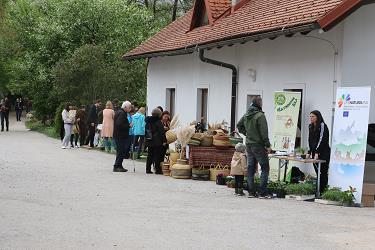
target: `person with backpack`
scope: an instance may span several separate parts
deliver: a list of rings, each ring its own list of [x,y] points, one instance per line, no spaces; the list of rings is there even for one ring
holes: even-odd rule
[[[161,166],[160,165],[162,160],[163,146],[167,145],[167,141],[163,124],[161,120],[162,111],[158,108],[156,108],[152,111],[152,115],[147,117],[145,120],[146,124],[145,129],[146,127],[146,145],[148,148],[148,155],[146,165],[146,174],[152,174],[151,167],[153,163],[155,167],[155,174],[162,174]]]
[[[246,136],[246,142],[248,157],[248,176],[249,198],[259,197],[255,190],[254,177],[256,170],[256,161],[260,164],[261,168],[260,185],[260,191],[259,198],[266,199],[272,198],[269,194],[267,187],[270,168],[269,163],[268,154],[271,153],[271,145],[269,140],[267,120],[262,109],[262,97],[255,97],[252,104],[246,113],[237,124],[238,131],[242,134]]]

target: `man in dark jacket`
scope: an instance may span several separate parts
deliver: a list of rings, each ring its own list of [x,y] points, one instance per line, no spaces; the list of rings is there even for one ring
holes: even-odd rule
[[[249,196],[250,198],[257,197],[255,190],[254,183],[254,176],[256,168],[256,162],[259,162],[261,169],[261,173],[260,194],[260,198],[270,198],[267,188],[267,185],[269,173],[269,162],[268,155],[271,151],[269,138],[268,135],[268,127],[267,123],[266,118],[262,109],[262,101],[261,97],[257,97],[253,100],[252,104],[246,114],[240,120],[237,125],[239,132],[246,136],[246,143],[248,155],[248,176]]]
[[[160,165],[163,159],[163,148],[167,143],[164,127],[161,121],[162,112],[159,108],[155,108],[152,112],[152,116],[146,117],[145,121],[146,123],[145,127],[146,131],[146,145],[148,148],[148,154],[146,166],[146,174],[152,174],[151,167],[153,163],[155,166],[155,174],[162,174],[161,166]]]
[[[131,143],[131,139],[129,134],[129,130],[132,125],[133,124],[129,124],[128,117],[127,119],[128,114],[131,110],[132,105],[129,101],[125,101],[122,105],[121,109],[116,112],[114,119],[114,132],[113,136],[116,142],[116,159],[114,165],[113,172],[127,172],[127,169],[123,168],[122,164],[126,154],[129,150]]]
[[[1,130],[3,133],[4,129],[4,121],[5,119],[6,131],[9,131],[9,114],[11,107],[11,105],[9,100],[6,96],[3,101],[0,103],[0,107],[1,125]]]
[[[101,100],[97,100],[90,108],[88,113],[87,120],[88,130],[89,134],[88,136],[85,144],[90,146],[92,149],[94,146],[94,141],[95,133],[95,129],[98,124],[98,110],[101,106]]]

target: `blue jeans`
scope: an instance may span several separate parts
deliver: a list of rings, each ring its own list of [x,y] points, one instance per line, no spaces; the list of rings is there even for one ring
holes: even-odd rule
[[[267,187],[270,167],[269,166],[269,161],[267,153],[264,147],[254,146],[247,146],[248,160],[248,179],[249,193],[251,194],[255,194],[256,190],[255,191],[254,177],[256,170],[256,166],[257,162],[259,163],[261,167],[260,186],[260,195],[263,196],[268,194],[268,190]]]
[[[116,159],[115,161],[114,168],[119,168],[123,167],[122,164],[127,152],[129,152],[130,145],[131,143],[131,139],[129,138],[124,138],[126,139],[120,138],[116,138],[116,144],[117,148],[116,153]]]

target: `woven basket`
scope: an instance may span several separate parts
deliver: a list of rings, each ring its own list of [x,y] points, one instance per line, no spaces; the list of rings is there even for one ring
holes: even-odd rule
[[[224,175],[222,176],[226,176],[230,175],[230,167],[228,166],[223,166],[219,164],[216,167],[210,168],[210,180],[212,181],[216,181],[216,179],[217,175],[222,174]]]
[[[201,146],[207,147],[211,147],[213,144],[213,136],[211,135],[204,135],[201,140]]]
[[[177,140],[177,136],[175,132],[171,130],[168,130],[166,133],[166,135],[167,143],[170,144],[176,141]]]
[[[213,136],[213,145],[218,148],[227,148],[231,146],[231,143],[229,139],[229,136],[225,135],[217,135]]]
[[[170,163],[166,162],[163,162],[162,165],[162,171],[164,176],[170,176]]]
[[[171,175],[173,178],[180,179],[190,179],[191,177],[192,171],[190,166],[186,164],[188,162],[185,160],[178,160],[176,164],[174,164],[171,170]]]
[[[210,180],[210,171],[209,169],[205,169],[202,167],[200,168],[193,168],[192,171],[192,179],[195,180],[199,180],[206,181]]]

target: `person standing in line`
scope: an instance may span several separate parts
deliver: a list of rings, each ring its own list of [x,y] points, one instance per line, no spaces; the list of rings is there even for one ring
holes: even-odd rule
[[[135,108],[133,104],[131,107],[131,111],[127,114],[128,121],[131,126],[129,130],[129,134],[131,143],[128,151],[125,156],[125,159],[130,159],[128,158],[133,157],[133,143],[134,139],[133,122],[133,117],[135,110]]]
[[[76,118],[76,125],[78,129],[79,135],[79,139],[80,143],[79,147],[81,147],[84,145],[87,133],[87,128],[86,117],[85,106],[83,105],[78,111],[77,109]]]
[[[162,114],[161,119],[164,129],[165,133],[170,130],[170,126],[171,120],[170,113],[168,111],[164,111]],[[167,153],[168,149],[169,149],[169,145],[167,144],[164,146],[163,147],[162,152],[160,158],[161,156],[161,162],[163,162]]]
[[[5,97],[0,103],[0,107],[1,125],[1,130],[3,133],[4,129],[4,123],[5,121],[6,131],[9,131],[9,114],[11,107],[10,101],[9,101],[8,97]]]
[[[113,135],[114,125],[114,119],[115,113],[113,109],[113,106],[111,101],[107,101],[106,106],[106,107],[103,111],[103,121],[102,126],[101,135],[104,139],[104,143],[105,149],[108,153],[109,152],[111,151],[111,143]]]
[[[98,110],[101,106],[101,100],[98,100],[94,103],[96,104],[91,105],[91,106],[89,110],[87,123],[88,125],[89,134],[86,141],[86,145],[88,145],[88,143],[91,148],[94,148],[94,140],[96,127],[98,124]]]
[[[15,107],[16,115],[16,119],[17,121],[21,121],[22,111],[22,102],[21,98],[17,98],[16,100]]]
[[[71,148],[75,148],[74,147],[78,148],[78,143],[77,145],[78,137],[79,137],[78,130],[76,124],[76,119],[77,107],[73,106],[71,106],[68,114],[69,118],[72,122],[72,131],[70,141]],[[75,141],[75,146],[74,144]]]
[[[248,176],[249,198],[254,198],[259,195],[255,192],[254,177],[256,170],[256,161],[260,164],[261,168],[260,185],[260,191],[259,198],[266,199],[272,198],[269,194],[267,187],[270,167],[269,164],[268,154],[271,153],[271,146],[268,135],[268,127],[266,118],[262,109],[262,97],[255,97],[252,104],[247,112],[238,123],[237,127],[240,133],[246,136],[246,142],[248,158]]]
[[[69,116],[70,107],[70,103],[66,103],[64,110],[62,112],[62,119],[64,123],[65,136],[64,136],[62,144],[62,149],[68,149],[69,147],[70,138],[71,138],[73,122],[74,122]]]
[[[137,159],[140,159],[145,136],[145,108],[143,107],[141,107],[138,111],[133,117],[133,131],[134,135],[133,146],[136,147],[137,147]]]
[[[325,123],[320,111],[315,110],[310,113],[309,138],[308,136],[309,148],[309,154],[311,158],[316,159],[325,160],[325,163],[321,163],[320,184],[320,192],[323,193],[327,187],[328,183],[328,171],[329,167],[330,155],[331,150],[329,144],[329,132],[328,127]],[[314,168],[317,175],[318,175],[318,168],[317,164],[314,164]]]
[[[155,174],[162,174],[161,166],[160,166],[163,147],[165,147],[167,143],[167,138],[166,140],[165,131],[161,119],[162,112],[159,108],[155,108],[152,112],[152,116],[150,116],[145,119],[146,125],[147,136],[146,137],[146,145],[148,148],[148,153],[146,165],[146,174],[152,174],[151,167],[153,163],[155,167]]]
[[[246,146],[241,143],[237,143],[235,147],[235,152],[232,158],[231,165],[231,170],[230,175],[235,177],[235,195],[243,196],[244,195],[243,188],[244,176],[247,175],[247,165],[246,150]]]
[[[117,111],[114,118],[114,131],[113,135],[116,141],[117,150],[116,151],[116,158],[113,169],[113,172],[127,172],[128,170],[123,167],[123,162],[125,155],[129,150],[130,144],[130,139],[129,132],[131,125],[128,120],[128,114],[131,110],[132,105],[129,101],[125,101],[122,105],[120,110]]]

